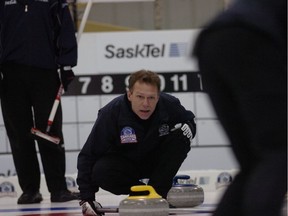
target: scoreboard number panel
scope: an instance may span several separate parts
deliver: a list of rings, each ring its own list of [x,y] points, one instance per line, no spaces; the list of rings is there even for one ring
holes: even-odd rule
[[[126,92],[127,87],[130,74],[100,74],[96,75],[86,75],[76,76],[75,78],[69,87],[69,91],[64,94],[66,95],[74,96],[79,95],[97,95],[118,94],[122,94]],[[161,91],[166,92],[174,93],[187,92],[202,92],[203,88],[201,76],[198,72],[170,72],[168,73],[158,73],[161,81]]]

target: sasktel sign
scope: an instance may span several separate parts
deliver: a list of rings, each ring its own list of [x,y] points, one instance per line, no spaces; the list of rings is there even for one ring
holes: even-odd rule
[[[170,45],[164,44],[158,45],[149,43],[139,44],[137,44],[133,47],[118,47],[116,46],[111,44],[106,46],[106,52],[105,57],[109,59],[112,58],[158,58],[165,57],[165,50],[168,50],[167,55],[170,57],[183,57],[189,55],[189,43],[187,42],[173,42],[169,44]]]
[[[83,35],[79,44],[79,53],[78,64],[76,72],[78,74],[113,73],[133,72],[133,71],[141,69],[148,69],[161,72],[178,71],[197,71],[197,65],[191,57],[191,53],[195,39],[200,30],[159,30],[157,31],[138,31],[98,33],[88,33]]]
[[[121,47],[117,47],[111,44],[106,46],[106,52],[105,57],[109,59],[114,58],[155,58],[164,57],[165,49],[165,44],[162,44],[159,48],[157,45],[153,44],[138,44],[133,47],[125,47],[127,48]]]

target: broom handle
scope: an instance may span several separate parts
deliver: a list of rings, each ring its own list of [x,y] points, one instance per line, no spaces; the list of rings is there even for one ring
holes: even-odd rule
[[[51,111],[48,119],[48,125],[47,123],[46,133],[49,133],[52,125],[53,123],[54,118],[59,104],[60,103],[60,99],[63,91],[63,87],[62,84],[61,84],[57,93],[56,99],[55,100]]]

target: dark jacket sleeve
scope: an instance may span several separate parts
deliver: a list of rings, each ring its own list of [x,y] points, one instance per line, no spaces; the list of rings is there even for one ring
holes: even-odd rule
[[[68,3],[64,0],[58,0],[57,4],[53,5],[52,6],[51,10],[55,10],[57,6],[57,10],[56,17],[54,17],[55,22],[55,26],[57,57],[57,64],[63,66],[72,66],[72,67],[77,65],[77,59],[78,55],[77,50],[77,42],[76,40],[74,24],[69,10]]]
[[[112,114],[109,109],[106,108],[99,111],[98,117],[86,142],[80,152],[78,156],[78,160],[77,167],[78,170],[77,183],[78,184],[82,200],[92,200],[95,198],[95,194],[100,188],[96,186],[91,184],[91,178],[94,165],[99,158],[110,149],[112,143],[114,143],[117,132],[115,129],[115,120],[113,120]]]
[[[0,4],[0,65],[1,63],[2,49],[1,35],[3,22],[4,7],[4,1],[1,1]]]

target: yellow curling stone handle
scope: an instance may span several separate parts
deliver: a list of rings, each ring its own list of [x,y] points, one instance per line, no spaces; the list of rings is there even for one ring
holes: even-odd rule
[[[136,185],[131,187],[131,191],[136,192],[140,192],[147,191],[150,193],[147,195],[134,196],[130,196],[126,199],[148,199],[163,198],[158,194],[157,194],[155,190],[152,186],[148,185]]]

